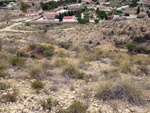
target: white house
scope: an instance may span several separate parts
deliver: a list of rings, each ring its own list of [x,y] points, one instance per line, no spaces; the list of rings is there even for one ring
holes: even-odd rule
[[[56,12],[59,13],[63,13],[68,12],[68,10],[62,9]]]
[[[76,17],[74,16],[64,16],[63,18],[63,22],[78,22]]]
[[[40,14],[40,12],[28,12],[30,13],[25,13],[25,16],[36,16]]]
[[[46,12],[48,13],[44,13],[43,16],[44,19],[55,19],[55,16],[59,13],[55,12]]]
[[[122,6],[116,9],[117,10],[122,10],[130,7],[127,5],[126,6]]]

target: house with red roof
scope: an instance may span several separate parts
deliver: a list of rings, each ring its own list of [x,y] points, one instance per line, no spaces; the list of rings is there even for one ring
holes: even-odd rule
[[[74,16],[64,16],[63,18],[63,22],[78,22],[76,17]]]
[[[28,12],[30,13],[25,13],[25,16],[36,16],[40,14],[40,12]]]

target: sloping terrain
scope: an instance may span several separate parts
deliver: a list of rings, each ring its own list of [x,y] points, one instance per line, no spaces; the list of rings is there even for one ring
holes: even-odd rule
[[[144,19],[139,19],[135,20],[127,20],[123,21],[109,22],[98,24],[79,25],[74,26],[67,28],[53,28],[53,29],[48,31],[47,34],[48,35],[52,36],[54,41],[60,41],[82,44],[82,45],[91,43],[96,44],[96,43],[107,44],[114,44],[112,45],[119,44],[124,44],[130,41],[132,41],[139,44],[144,43],[149,43],[150,37],[150,20]]]

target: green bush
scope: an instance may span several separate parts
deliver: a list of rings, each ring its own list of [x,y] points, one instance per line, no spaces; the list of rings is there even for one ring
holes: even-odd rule
[[[85,74],[84,72],[77,72],[76,74],[76,78],[79,79],[83,79]]]
[[[130,42],[126,44],[126,46],[129,52],[135,51],[136,47],[136,45]]]
[[[94,21],[96,24],[99,23],[99,19],[94,19]]]
[[[13,57],[10,59],[10,63],[14,66],[21,66],[25,64],[25,59],[21,57],[13,56],[15,57]]]
[[[53,56],[54,52],[54,47],[52,46],[47,46],[49,47],[41,45],[37,48],[37,53],[39,53],[45,56],[45,57],[49,57]]]
[[[125,13],[124,17],[125,16],[130,16],[130,14],[129,13]]]
[[[30,26],[30,23],[25,23],[25,26]]]
[[[41,82],[43,81],[38,80],[34,80],[31,84],[31,87],[35,89],[42,89],[44,86],[45,85]]]

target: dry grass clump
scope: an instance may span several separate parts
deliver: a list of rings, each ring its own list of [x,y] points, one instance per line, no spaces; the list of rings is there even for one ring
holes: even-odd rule
[[[93,61],[100,60],[104,53],[105,52],[101,49],[99,48],[96,48],[92,49],[88,51],[86,50],[78,54],[78,52],[76,56],[79,58],[80,58],[86,61]]]
[[[10,56],[9,54],[3,51],[1,51],[0,54],[0,69],[3,69],[8,67],[9,66],[9,62]]]
[[[41,82],[43,81],[38,80],[34,80],[31,84],[31,87],[35,89],[42,89],[44,86],[45,85]]]
[[[78,67],[73,64],[70,63],[68,64],[63,67],[63,71],[62,74],[66,76],[68,76],[72,78],[83,79],[83,78],[85,74],[84,72],[79,71],[79,69],[77,68]]]
[[[25,64],[25,59],[23,57],[19,57],[15,56],[10,59],[10,63],[14,66],[21,66]]]
[[[0,90],[4,90],[10,88],[10,85],[3,82],[0,82]]]
[[[23,51],[19,50],[21,51],[17,51],[16,55],[19,57],[28,57],[29,55],[27,52]]]
[[[49,109],[47,110],[51,110],[53,105],[54,106],[55,106],[59,103],[55,100],[54,100],[50,97],[45,99],[40,100],[40,103],[44,110]]]
[[[84,88],[83,91],[83,97],[85,98],[89,98],[91,95],[91,89],[89,88]]]
[[[133,60],[135,64],[140,65],[150,65],[150,57],[148,55],[148,57],[140,55],[134,55],[133,57],[132,55],[132,60]]]
[[[120,77],[121,76],[119,72],[119,69],[118,68],[114,68],[114,69],[107,70],[107,69],[101,71],[104,75],[106,79],[115,79]]]
[[[42,79],[42,75],[41,77],[42,72],[42,68],[38,66],[33,66],[35,67],[31,67],[30,71],[29,69],[29,75],[32,77],[30,78],[37,79]]]
[[[88,108],[85,104],[77,100],[73,101],[73,102],[68,109],[64,110],[63,109],[59,110],[59,113],[86,113],[87,112],[87,108]]]
[[[68,64],[68,60],[64,58],[55,58],[53,64],[55,67],[60,67],[64,66]]]
[[[69,49],[69,50],[77,52],[77,54],[81,52],[85,51],[85,48],[81,47],[83,46],[77,45],[72,45]]]
[[[35,79],[39,79],[39,80],[43,78],[43,74],[42,76],[43,71],[42,64],[39,62],[35,60],[36,61],[31,62],[31,64],[28,64],[29,70],[30,71],[28,71],[31,78]]]
[[[121,72],[126,73],[133,73],[134,75],[135,71],[135,68],[131,60],[131,57],[129,55],[125,54],[121,54],[123,53],[119,54],[118,54],[116,58],[116,60],[115,58],[112,62],[112,65],[118,67],[119,68]]]
[[[68,57],[69,55],[69,51],[68,51],[64,49],[59,49],[56,54],[58,54],[55,56],[60,57]]]
[[[114,83],[110,81],[106,81],[106,82],[100,84],[97,90],[97,92],[95,96],[96,98],[104,100],[117,99],[124,101],[128,101],[130,103],[135,104],[139,104],[137,105],[143,104],[144,101],[142,93],[142,89],[140,89],[140,87],[137,82],[134,82],[136,81],[125,79],[127,80],[122,80],[117,83]]]
[[[9,76],[10,75],[2,70],[0,70],[0,77],[1,77],[5,78]]]

